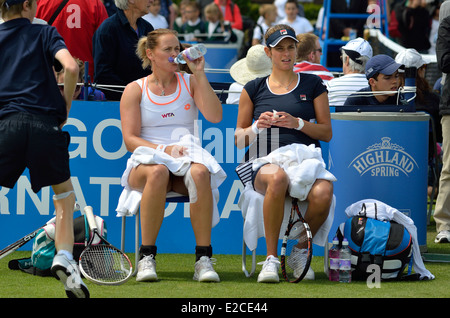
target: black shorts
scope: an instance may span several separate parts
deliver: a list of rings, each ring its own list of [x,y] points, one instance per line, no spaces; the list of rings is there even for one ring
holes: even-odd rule
[[[35,193],[39,192],[42,187],[59,184],[70,178],[70,171],[68,147],[70,143],[70,135],[60,129],[56,118],[52,116],[38,115],[26,113],[13,113],[0,119],[0,185],[9,188],[13,188],[15,184],[26,168],[29,168],[30,180],[32,189]]]

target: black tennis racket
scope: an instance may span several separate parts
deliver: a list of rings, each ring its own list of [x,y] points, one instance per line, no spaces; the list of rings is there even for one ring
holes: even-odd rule
[[[126,282],[132,276],[132,264],[128,257],[119,249],[112,245],[99,234],[91,206],[86,206],[84,210],[90,228],[92,232],[91,237],[86,247],[80,256],[79,261],[80,270],[84,277],[93,282],[102,285],[118,285]]]
[[[312,234],[309,226],[301,215],[296,197],[292,201],[291,213],[285,234],[283,238],[281,253],[281,264],[282,274],[286,281],[293,283],[298,283],[304,278],[310,266],[312,255]]]

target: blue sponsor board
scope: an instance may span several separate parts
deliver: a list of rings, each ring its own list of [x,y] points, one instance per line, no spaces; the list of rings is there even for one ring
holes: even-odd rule
[[[417,228],[419,246],[426,246],[427,185],[429,116],[422,113],[332,113],[333,138],[329,144],[329,170],[336,176],[337,180],[334,184],[334,190],[337,200],[334,224],[329,237],[331,239],[340,223],[346,220],[345,209],[351,204],[364,199],[374,199],[384,202],[410,217],[414,222]]]

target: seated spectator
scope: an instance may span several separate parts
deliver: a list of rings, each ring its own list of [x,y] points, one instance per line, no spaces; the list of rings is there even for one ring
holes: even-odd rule
[[[150,11],[145,3],[126,0],[116,0],[117,12],[102,23],[95,33],[93,38],[94,74],[94,82],[98,84],[109,85],[125,86],[137,78],[145,77],[151,73],[151,69],[142,69],[142,64],[135,52],[139,38],[146,35],[153,30],[153,26],[141,17]],[[103,89],[108,100],[120,100],[123,89],[116,89],[110,90]]]
[[[260,44],[265,45],[264,35],[268,28],[275,24],[277,17],[277,7],[273,4],[264,4],[260,7],[259,12],[261,17],[255,27],[253,33],[252,45]]]
[[[347,98],[349,94],[368,86],[368,81],[365,75],[365,67],[368,60],[373,57],[373,52],[372,48],[368,42],[361,38],[357,38],[348,42],[346,45],[341,48],[341,56],[343,73],[344,75],[340,77],[334,78],[326,83],[328,91],[329,103],[330,106],[342,106]]]
[[[305,18],[298,15],[299,11],[297,0],[288,0],[285,5],[285,9],[286,17],[278,22],[278,24],[286,24],[292,27],[295,31],[296,35],[304,33],[313,32],[314,29],[310,22]]]
[[[197,38],[195,34],[202,34],[206,33],[205,25],[204,21],[200,19],[200,8],[198,4],[195,0],[193,0],[185,5],[184,9],[184,13],[187,20],[181,27],[179,31],[179,36],[186,41],[197,41],[203,38]]]
[[[243,87],[248,82],[259,77],[264,77],[270,75],[272,68],[272,62],[265,52],[263,45],[258,44],[253,46],[249,49],[245,58],[241,59],[233,64],[230,69],[230,75],[236,82],[232,83],[229,89],[230,93],[228,95],[226,102],[228,104],[238,104]]]
[[[150,6],[150,12],[142,17],[144,19],[150,23],[153,27],[155,29],[164,28],[168,28],[168,23],[167,19],[163,16],[159,14],[161,8],[161,4],[160,0],[154,0],[152,4]]]
[[[235,43],[237,40],[237,36],[232,30],[230,22],[223,19],[222,13],[218,6],[214,3],[211,3],[205,7],[204,14],[206,20],[205,27],[206,31],[208,35],[204,41],[207,42],[216,42],[229,43],[227,42]]]
[[[79,69],[77,85],[73,96],[73,100],[84,100],[84,96],[83,81],[85,74],[85,66],[84,62],[77,58],[75,58],[76,63],[77,62]],[[88,96],[87,100],[92,101],[106,101],[105,94],[101,91],[90,86],[88,88]],[[56,79],[60,90],[63,95],[64,91],[64,68],[62,70],[56,73]]]
[[[334,77],[332,73],[326,68],[320,64],[322,53],[322,49],[320,45],[318,36],[312,33],[304,33],[302,34],[297,34],[296,36],[299,42],[297,44],[297,50],[296,63],[298,63],[294,65],[294,70],[297,74],[298,72],[305,73],[314,74],[318,76],[322,79],[323,83],[326,83]]]
[[[230,22],[233,29],[235,29],[243,31],[243,23],[241,14],[240,9],[235,3],[230,0],[214,0],[214,2],[218,5],[222,12],[225,20]]]
[[[365,70],[366,77],[368,80],[369,86],[358,91],[349,96],[345,101],[344,106],[369,105],[394,105],[405,104],[402,94],[397,93],[400,86],[400,78],[399,71],[404,70],[404,65],[395,62],[395,60],[387,55],[381,54],[373,57],[367,62]]]

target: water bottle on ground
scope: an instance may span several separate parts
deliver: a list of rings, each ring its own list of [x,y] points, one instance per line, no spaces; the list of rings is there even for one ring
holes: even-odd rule
[[[332,242],[333,245],[329,251],[329,280],[332,281],[339,281],[339,267],[340,255],[339,242],[337,237],[335,237]]]
[[[340,282],[349,283],[351,282],[351,252],[348,246],[348,240],[344,238],[343,242],[342,243],[342,247],[340,250],[339,271],[339,280]]]
[[[178,64],[186,64],[183,54],[184,53],[189,60],[192,61],[197,59],[206,54],[207,49],[206,48],[204,44],[197,44],[190,47],[179,53],[177,57],[174,60],[171,56],[169,59],[170,62],[174,62]]]

